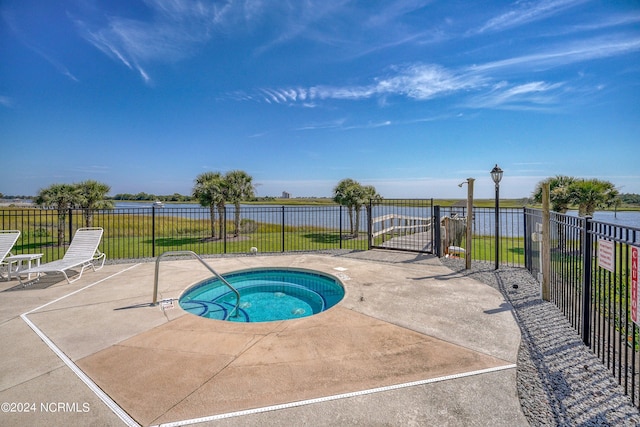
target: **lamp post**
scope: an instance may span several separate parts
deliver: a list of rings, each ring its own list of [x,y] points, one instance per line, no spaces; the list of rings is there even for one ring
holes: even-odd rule
[[[497,270],[499,267],[499,184],[502,178],[503,174],[503,170],[496,164],[490,172],[492,178],[495,184],[495,269]]]

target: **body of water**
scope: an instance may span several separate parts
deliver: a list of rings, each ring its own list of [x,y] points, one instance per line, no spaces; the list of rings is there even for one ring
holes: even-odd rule
[[[279,205],[255,205],[241,205],[241,217],[264,223],[271,223],[298,226],[307,225],[338,229],[342,221],[342,229],[349,228],[349,220],[347,210],[336,205],[287,205],[283,206]],[[627,227],[640,228],[640,211],[596,211],[593,216],[594,220]],[[209,218],[209,209],[196,204],[166,204],[164,208],[155,208],[156,215],[163,215],[205,218]],[[500,229],[502,233],[522,236],[524,232],[523,215],[521,209],[506,208],[500,210]],[[474,208],[474,228],[476,233],[484,235],[492,235],[495,231],[495,216],[493,208]],[[408,216],[427,217],[431,215],[431,210],[427,207],[417,207],[380,205],[373,208],[373,218],[392,213]],[[129,209],[152,208],[152,203],[116,202],[116,208]],[[441,216],[450,215],[455,212],[462,216],[465,211],[459,208],[441,208]],[[366,231],[367,227],[366,209],[362,209],[359,227],[360,231]],[[232,220],[235,209],[233,205],[227,205],[227,219]],[[569,211],[568,215],[577,216],[577,211]]]
[[[616,212],[608,211],[595,211],[593,217],[594,220],[627,227],[640,228],[640,211],[620,211]],[[569,211],[567,215],[577,216],[579,212],[575,211]]]

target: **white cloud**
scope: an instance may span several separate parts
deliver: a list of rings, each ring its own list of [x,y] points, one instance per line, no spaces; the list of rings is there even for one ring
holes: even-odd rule
[[[281,29],[278,34],[274,39],[267,41],[264,45],[257,49],[258,54],[263,53],[277,46],[303,36],[309,39],[314,39],[320,42],[325,43],[328,37],[325,31],[312,29],[315,24],[324,20],[332,20],[332,16],[337,22],[340,18],[340,13],[343,9],[344,5],[350,2],[347,0],[334,0],[330,1],[320,0],[307,0],[303,2],[272,2],[262,18],[265,19],[277,20]]]
[[[0,95],[0,105],[9,108],[13,107],[14,104],[12,99],[9,97]]]
[[[190,0],[146,0],[146,4],[150,10],[152,18],[148,21],[136,20],[118,16],[109,17],[107,25],[93,25],[80,19],[76,21],[83,37],[101,51],[112,58],[121,62],[130,69],[137,71],[146,82],[150,81],[150,77],[141,64],[153,62],[173,62],[189,56],[201,45],[211,39],[214,27],[228,25],[228,14],[238,14],[233,2],[221,6]],[[253,11],[253,5],[260,2],[246,2],[247,7]]]
[[[327,121],[329,122],[313,123],[307,124],[295,129],[300,131],[305,130],[330,129],[343,128],[346,121],[346,119],[336,119],[338,120]]]
[[[505,82],[501,82],[495,85],[493,90],[471,98],[468,102],[468,106],[474,108],[500,108],[537,109],[541,106],[557,104],[563,83],[549,83],[540,81],[515,85],[511,85]]]
[[[485,78],[478,75],[456,73],[440,66],[427,64],[413,64],[408,66],[394,67],[392,75],[375,79],[371,84],[358,86],[314,86],[307,88],[264,89],[260,91],[263,95],[262,100],[269,103],[290,103],[307,100],[358,100],[367,99],[377,96],[403,96],[418,100],[425,100],[464,90],[476,89],[485,85]],[[245,98],[254,98],[250,96]]]
[[[600,38],[585,39],[558,47],[545,52],[520,56],[486,63],[469,67],[470,72],[482,72],[501,69],[518,67],[530,70],[538,70],[552,68],[580,62],[628,54],[640,50],[640,38],[616,37],[598,37]]]
[[[329,100],[364,100],[378,97],[383,100],[387,97],[399,96],[420,101],[461,94],[469,99],[460,103],[473,108],[549,109],[550,105],[560,105],[560,97],[570,89],[566,82],[548,82],[544,81],[518,82],[496,81],[499,74],[509,73],[514,75],[525,69],[528,76],[533,72],[593,60],[630,54],[640,50],[640,38],[617,35],[582,40],[548,49],[547,51],[519,56],[470,66],[456,70],[446,68],[436,64],[426,64],[420,63],[391,67],[386,76],[376,77],[370,84],[345,86],[318,85],[309,87],[266,89],[261,90],[262,101],[273,104],[295,104],[303,101],[317,107],[318,101]],[[251,94],[243,99],[260,99]]]
[[[477,31],[478,33],[500,31],[519,26],[555,15],[586,1],[587,0],[545,0],[536,2],[518,2],[519,7],[504,13],[489,20]]]

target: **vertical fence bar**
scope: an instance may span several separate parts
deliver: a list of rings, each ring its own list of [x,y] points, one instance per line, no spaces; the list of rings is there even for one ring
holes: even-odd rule
[[[592,225],[590,217],[585,217],[583,232],[582,259],[583,270],[582,275],[582,290],[583,294],[582,305],[582,337],[585,345],[590,346],[592,290],[592,242],[591,229]]]
[[[530,239],[531,232],[528,231],[530,227],[535,230],[535,227],[531,227],[532,224],[529,223],[530,219],[531,219],[527,213],[527,208],[522,208],[522,217],[524,218],[523,225],[523,229],[524,237],[523,241],[524,249],[524,267],[531,272],[534,269],[532,269],[533,243]]]
[[[342,232],[343,226],[342,228],[343,222],[343,214],[342,205],[339,205],[338,209],[339,211],[339,248],[342,249],[343,245]],[[371,203],[371,200],[368,202]]]
[[[281,222],[282,226],[281,245],[281,251],[285,253],[285,205],[281,206]]]
[[[620,293],[621,297],[619,300],[619,312],[622,318],[622,313],[625,313],[625,319],[628,312],[628,303],[631,298],[629,291],[628,280],[628,274],[627,276],[627,280],[620,280]],[[618,244],[615,252],[616,256],[616,272],[623,272],[626,267],[626,263],[628,251],[626,255],[624,249],[628,249],[629,245]],[[624,357],[624,367],[628,366],[629,360],[629,352],[628,348],[629,340],[629,323],[627,320],[621,327],[621,333],[624,333],[624,340],[621,340],[621,345],[625,348]],[[624,369],[624,383],[625,393],[628,393],[628,369]],[[622,372],[622,358],[619,358],[618,372]],[[629,238],[628,237],[628,230],[620,230],[627,235],[625,238]],[[619,379],[617,383],[621,384],[621,379]],[[635,352],[632,347],[632,353]]]
[[[70,207],[68,211],[68,216],[69,232],[67,238],[70,242],[73,237],[73,211]],[[62,242],[63,246],[65,242]]]
[[[151,209],[152,217],[152,228],[151,232],[152,236],[152,255],[150,256],[155,257],[156,255],[156,214],[155,216],[156,207],[152,205],[152,211]]]
[[[433,233],[432,248],[434,252],[437,257],[442,257],[441,242],[440,212],[440,207],[441,206],[437,205],[432,207],[433,213],[433,220],[432,227]]]
[[[222,225],[221,229],[222,229],[223,247],[223,253],[226,254],[227,252],[227,209],[223,207],[222,218]]]

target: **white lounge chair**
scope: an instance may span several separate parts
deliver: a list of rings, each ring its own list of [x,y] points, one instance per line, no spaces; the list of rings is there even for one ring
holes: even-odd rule
[[[21,234],[19,230],[0,230],[0,266],[6,266],[7,270],[7,280],[11,279],[10,278],[10,264],[4,261],[7,256],[11,256],[11,250],[15,244]]]
[[[98,227],[92,227],[90,228],[79,228],[76,232],[69,247],[62,259],[54,261],[21,271],[21,274],[37,273],[39,278],[41,273],[62,273],[66,279],[68,283],[72,283],[79,279],[86,268],[91,267],[94,271],[98,270],[104,266],[106,255],[98,250],[99,245],[103,234],[103,229]],[[71,280],[67,274],[67,270],[73,269],[80,267],[80,272],[77,277]],[[95,266],[101,260],[99,267]],[[19,277],[20,282],[24,284]]]

